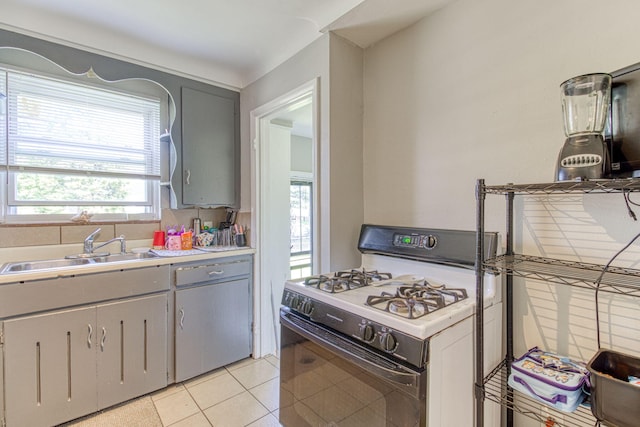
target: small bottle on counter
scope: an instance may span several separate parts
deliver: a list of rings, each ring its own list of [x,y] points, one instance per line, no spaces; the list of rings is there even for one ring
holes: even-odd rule
[[[201,233],[201,220],[200,218],[197,218],[193,219],[193,232],[194,236],[196,236]]]

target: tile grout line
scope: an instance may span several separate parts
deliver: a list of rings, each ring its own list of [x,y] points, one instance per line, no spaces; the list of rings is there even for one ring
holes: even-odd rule
[[[279,378],[280,372],[279,366],[276,366],[265,358],[261,359],[257,359],[243,366],[238,367],[231,371],[226,366],[222,368],[236,381],[242,386],[244,392],[249,393],[267,413],[261,417],[248,424],[249,425],[269,415],[273,415],[277,419],[274,413],[277,409],[271,411],[251,390],[277,378]],[[258,362],[260,360],[264,360],[278,370],[278,375],[259,384],[254,385],[251,389],[246,387],[232,372],[252,365],[253,364]],[[204,412],[206,410],[240,395],[242,392],[227,398],[207,408],[202,408],[195,399],[185,381],[180,383],[191,399],[195,404],[199,411],[205,418],[208,424],[212,426],[211,422]],[[165,426],[163,422],[163,427],[170,427],[191,417],[197,414],[197,413],[185,417],[167,426]],[[193,385],[198,385],[209,380],[206,380]],[[155,401],[152,400],[157,413],[157,407],[155,407]],[[212,380],[217,377],[209,379]]]

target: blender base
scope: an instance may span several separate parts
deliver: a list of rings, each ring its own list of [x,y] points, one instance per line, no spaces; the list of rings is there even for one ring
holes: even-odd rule
[[[555,181],[589,180],[600,179],[606,179],[608,172],[608,156],[605,144],[600,134],[590,134],[586,135],[568,137],[564,145],[559,154],[556,170]]]

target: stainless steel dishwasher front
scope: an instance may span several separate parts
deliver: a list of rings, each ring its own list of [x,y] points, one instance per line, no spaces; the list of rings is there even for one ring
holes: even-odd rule
[[[243,256],[174,266],[176,287],[174,311],[175,345],[175,382],[182,381],[248,357],[252,351],[252,297],[251,286],[252,256]]]

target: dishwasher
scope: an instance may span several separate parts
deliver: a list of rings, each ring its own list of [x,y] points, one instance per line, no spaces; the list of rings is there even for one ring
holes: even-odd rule
[[[248,357],[252,354],[252,298],[251,285],[252,257],[230,257],[221,259],[174,265],[173,270],[176,289],[174,309],[175,315],[175,381],[179,382]]]

